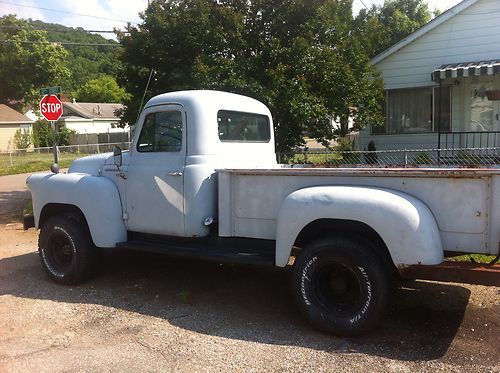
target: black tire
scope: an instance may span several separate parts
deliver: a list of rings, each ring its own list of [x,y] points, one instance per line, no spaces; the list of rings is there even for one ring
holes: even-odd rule
[[[75,214],[64,214],[51,217],[42,227],[39,238],[39,255],[43,268],[52,280],[61,284],[72,285],[78,284],[88,279],[94,274],[95,264],[98,252],[94,246],[85,222]]]
[[[340,336],[356,336],[366,333],[376,325],[383,315],[387,306],[392,287],[390,272],[384,262],[377,253],[375,248],[365,242],[343,237],[320,239],[310,244],[301,251],[293,267],[292,282],[292,289],[295,300],[301,313],[314,327],[324,332]]]

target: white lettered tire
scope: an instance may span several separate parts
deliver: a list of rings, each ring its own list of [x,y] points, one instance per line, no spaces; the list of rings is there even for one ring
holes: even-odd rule
[[[93,244],[85,222],[74,214],[62,214],[51,217],[42,227],[39,238],[39,254],[42,266],[51,279],[59,283],[70,285],[78,284],[88,279],[94,272],[94,263],[97,251]]]
[[[316,328],[324,332],[340,336],[355,336],[363,334],[375,327],[383,315],[387,305],[391,288],[390,274],[386,265],[374,248],[363,241],[347,237],[327,237],[313,242],[303,249],[298,256],[294,264],[292,278],[292,289],[297,306],[305,318]]]

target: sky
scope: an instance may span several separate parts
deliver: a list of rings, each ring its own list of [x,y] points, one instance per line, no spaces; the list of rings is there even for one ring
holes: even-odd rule
[[[8,14],[16,14],[20,18],[28,18],[41,20],[45,22],[61,24],[72,27],[81,27],[87,30],[111,30],[115,27],[123,29],[127,22],[140,23],[139,13],[145,10],[148,0],[25,0],[0,0],[0,16]],[[444,11],[457,4],[461,0],[427,0],[431,10],[437,8]],[[364,7],[370,7],[374,4],[381,5],[384,0],[354,0],[353,11],[356,15]],[[111,38],[113,34],[105,34],[107,38]]]

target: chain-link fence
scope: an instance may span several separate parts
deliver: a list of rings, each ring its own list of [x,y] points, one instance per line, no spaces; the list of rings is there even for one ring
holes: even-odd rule
[[[37,163],[46,163],[50,164],[53,160],[53,147],[44,147],[42,148],[16,149],[8,150],[0,150],[0,172],[9,168],[16,167],[28,167],[25,169],[29,170],[28,166]],[[72,160],[88,155],[109,152],[113,151],[114,146],[118,146],[124,150],[128,150],[131,142],[117,142],[115,143],[85,144],[81,145],[58,146],[59,163],[67,167]]]
[[[326,167],[421,167],[429,166],[431,167],[442,166],[469,167],[500,167],[500,147],[488,148],[439,149],[399,150],[359,151],[313,150],[286,153],[277,153],[278,163],[296,165],[318,165]],[[0,170],[12,167],[39,162],[53,163],[53,147],[18,149],[0,151]],[[113,151],[115,144],[125,150],[129,150],[130,142],[116,142],[118,143],[90,144],[63,146],[58,146],[60,165],[67,166],[74,159],[88,155],[109,152]]]
[[[319,165],[326,167],[433,167],[445,166],[464,167],[493,167],[500,166],[500,148],[496,147],[490,148],[428,149],[408,150],[410,149],[396,150],[362,151],[349,151],[315,150],[301,151],[290,153],[277,153],[277,159],[278,163],[296,165],[300,164]]]

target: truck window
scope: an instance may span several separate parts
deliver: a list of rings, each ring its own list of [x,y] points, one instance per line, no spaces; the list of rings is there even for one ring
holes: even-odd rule
[[[241,112],[220,110],[218,113],[218,127],[219,139],[224,142],[269,142],[270,138],[270,124],[267,116],[258,114]]]
[[[146,116],[139,138],[137,149],[140,152],[179,152],[182,147],[182,115],[180,111],[165,111],[161,112],[151,113]]]

